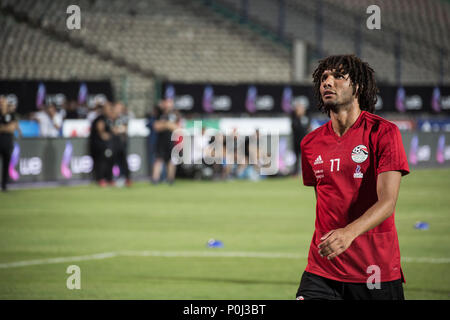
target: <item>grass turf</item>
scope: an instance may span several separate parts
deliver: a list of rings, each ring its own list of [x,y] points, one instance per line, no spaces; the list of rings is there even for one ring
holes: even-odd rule
[[[0,264],[25,260],[86,255],[97,253],[126,251],[231,252],[292,253],[305,258],[193,257],[166,257],[120,256],[106,259],[36,265],[11,268],[0,268],[0,299],[293,299],[303,272],[314,226],[315,208],[313,189],[302,186],[300,179],[286,178],[282,179],[269,179],[256,183],[247,181],[211,182],[177,181],[174,186],[139,183],[128,189],[109,188],[101,189],[93,185],[86,186],[17,190],[0,195]],[[447,258],[441,263],[406,261],[402,263],[407,282],[404,287],[406,299],[450,299],[450,245],[448,232],[450,225],[450,169],[431,170],[417,170],[403,178],[396,213],[396,218],[402,257],[415,258]],[[76,263],[81,269],[81,290],[67,290],[66,285],[66,267]],[[205,248],[210,237],[223,241],[225,248]],[[420,220],[430,223],[430,230],[417,230],[412,227]]]

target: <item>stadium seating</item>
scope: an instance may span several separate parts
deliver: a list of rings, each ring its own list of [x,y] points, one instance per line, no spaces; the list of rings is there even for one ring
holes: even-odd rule
[[[71,0],[50,1],[1,0],[0,39],[7,49],[0,52],[0,78],[11,79],[23,78],[34,79],[111,79],[118,97],[127,101],[137,116],[143,115],[154,101],[155,83],[159,78],[177,81],[248,82],[252,81],[278,83],[291,81],[290,54],[289,49],[264,38],[242,25],[219,15],[206,5],[207,1],[157,0],[148,1],[140,0],[77,0],[81,10],[81,30],[68,30],[66,26],[67,7],[72,4]],[[362,40],[360,48],[361,56],[372,65],[381,81],[392,83],[396,81],[395,47],[398,43],[398,34],[402,35],[402,83],[437,83],[443,67],[444,82],[448,82],[450,78],[448,58],[441,64],[437,50],[445,54],[450,48],[448,14],[448,4],[437,0],[399,1],[384,1],[382,9],[382,33],[365,29],[365,21],[356,20],[358,16],[366,16],[365,10],[371,1],[346,0],[342,1],[322,0],[323,28],[323,54],[355,52],[355,39],[358,29]],[[285,23],[284,33],[287,39],[300,38],[317,51],[316,21],[317,17],[317,1],[297,0],[285,0]],[[278,0],[248,0],[250,19],[276,32],[278,24]],[[224,4],[240,13],[241,0],[222,0],[213,2]],[[309,72],[314,68],[318,55],[310,55]]]
[[[149,2],[136,0],[126,1],[77,1],[81,9],[82,25],[81,30],[66,30],[66,8],[71,4],[71,0],[30,2],[5,0],[1,6],[12,6],[16,14],[26,15],[39,25],[48,29],[65,32],[74,43],[82,43],[85,48],[95,47],[99,50],[109,51],[112,56],[137,65],[141,69],[148,70],[165,79],[183,81],[201,81],[234,82],[244,81],[283,82],[290,81],[290,71],[289,51],[269,41],[255,36],[251,31],[240,28],[225,19],[215,16],[200,3],[186,4],[181,1],[166,1],[160,0]],[[83,47],[75,48],[68,43],[62,43],[45,34],[41,30],[32,28],[9,17],[2,16],[2,23],[9,32],[2,33],[2,40],[10,44],[13,55],[1,54],[2,67],[1,78],[98,78],[111,77],[117,92],[122,92],[122,75],[129,74],[128,70],[86,52]],[[133,101],[132,107],[136,114],[142,115],[148,107],[148,101],[152,101],[154,79],[131,74],[128,78],[128,99]],[[136,100],[142,100],[141,106],[136,106]],[[23,43],[32,48],[29,52]]]
[[[322,55],[357,52],[355,44],[357,33],[360,32],[360,55],[374,67],[381,81],[392,83],[397,82],[395,54],[396,47],[400,42],[402,58],[401,62],[402,74],[401,83],[408,84],[436,83],[440,80],[441,70],[447,84],[450,80],[449,72],[450,68],[448,57],[450,46],[448,33],[450,29],[448,15],[450,11],[450,5],[442,1],[432,0],[405,1],[407,0],[386,1],[382,2],[381,10],[382,32],[366,29],[366,8],[374,2],[367,0],[362,1],[356,0],[335,1],[329,0],[316,1],[302,0],[285,0],[285,19],[284,36],[289,39],[299,39],[305,41],[317,52],[318,48],[316,27],[318,16],[318,4],[322,2]],[[249,17],[272,30],[278,30],[278,0],[248,0],[248,9]],[[218,0],[218,2],[232,9],[236,12],[241,12],[241,0]],[[311,59],[310,72],[316,63],[316,59]]]
[[[58,80],[79,79],[110,79],[120,97],[128,96],[128,100],[134,111],[139,114],[143,114],[148,108],[148,102],[154,87],[152,79],[148,79],[105,60],[94,54],[90,54],[83,49],[74,47],[69,43],[57,41],[40,30],[33,28],[24,23],[20,23],[8,16],[0,15],[0,27],[1,31],[0,41],[5,44],[0,57],[0,78],[7,79],[54,79]],[[124,75],[127,75],[129,91],[122,94],[121,90],[123,86]]]

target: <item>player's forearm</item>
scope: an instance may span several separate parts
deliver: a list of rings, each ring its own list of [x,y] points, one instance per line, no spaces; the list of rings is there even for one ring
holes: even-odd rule
[[[385,199],[383,200],[379,200],[371,207],[361,216],[346,226],[345,229],[352,234],[353,239],[376,227],[384,221],[391,216],[395,209],[395,199]]]
[[[167,129],[167,124],[168,122],[164,120],[159,120],[154,122],[154,126],[153,126],[155,131],[159,132]]]
[[[10,123],[5,125],[0,125],[0,132],[3,133],[13,133],[16,129],[16,124],[14,123]]]

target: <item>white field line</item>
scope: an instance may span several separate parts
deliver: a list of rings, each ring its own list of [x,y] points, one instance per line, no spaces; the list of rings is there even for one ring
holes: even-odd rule
[[[297,259],[306,258],[308,256],[290,253],[275,253],[253,252],[228,252],[184,251],[121,251],[117,252],[108,252],[89,255],[40,259],[21,261],[6,263],[0,263],[0,269],[4,269],[29,266],[83,261],[98,260],[123,256],[140,257],[165,257],[169,258],[174,257],[178,258],[181,257],[210,258],[214,257],[227,258],[267,258],[272,259],[276,258],[289,259]],[[450,258],[437,258],[415,257],[401,257],[402,262],[415,263],[445,264],[450,263]]]
[[[51,258],[21,261],[6,263],[0,263],[0,269],[12,268],[19,267],[38,265],[50,264],[59,263],[76,262],[81,261],[98,260],[108,258],[116,257],[118,254],[114,252],[104,253],[80,256],[66,257]]]
[[[439,258],[415,257],[402,257],[401,260],[403,262],[422,263],[441,264],[443,264],[450,263],[450,258]]]
[[[283,253],[275,253],[253,252],[220,252],[208,251],[210,252],[202,251],[122,251],[119,255],[126,256],[142,256],[165,257],[213,257],[236,258],[279,258],[294,259],[305,258],[308,256],[302,256],[297,254]]]

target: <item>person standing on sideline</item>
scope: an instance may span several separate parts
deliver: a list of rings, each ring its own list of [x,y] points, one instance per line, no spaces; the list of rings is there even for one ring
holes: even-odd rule
[[[296,156],[295,167],[293,168],[292,175],[295,176],[299,175],[300,168],[301,150],[300,145],[302,140],[310,130],[310,120],[306,113],[306,108],[303,102],[296,101],[291,115],[291,122],[292,136],[293,150]]]
[[[107,184],[114,185],[113,181],[112,170],[114,162],[114,151],[112,127],[113,115],[112,104],[107,100],[102,107],[102,113],[92,122],[89,140],[90,153],[93,159],[94,167],[94,178],[98,185],[104,188]]]
[[[8,105],[7,100],[4,96],[0,96],[0,155],[2,159],[2,167],[1,188],[3,192],[7,191],[7,185],[9,178],[9,164],[11,156],[13,149],[14,132],[18,127],[18,123],[14,113],[10,111]]]
[[[126,106],[121,102],[116,102],[113,107],[113,114],[112,129],[113,133],[114,153],[115,158],[114,163],[118,165],[120,170],[120,176],[125,178],[125,185],[129,188],[132,184],[127,160],[128,150],[128,126],[129,118]]]
[[[61,130],[63,122],[63,118],[61,114],[57,109],[54,103],[50,103],[44,106],[44,110],[34,113],[31,118],[39,123],[40,135],[42,137],[48,137],[53,138],[61,136]]]
[[[169,184],[173,184],[176,172],[176,165],[171,159],[171,154],[172,150],[175,145],[175,142],[171,140],[172,136],[172,132],[179,128],[180,117],[179,113],[174,110],[174,101],[167,98],[159,102],[157,109],[157,114],[153,123],[153,128],[158,134],[156,145],[155,159],[152,172],[152,183],[155,184],[159,183],[161,176],[163,165],[166,165],[166,169],[167,181]]]
[[[378,89],[375,81],[373,68],[354,55],[338,55],[322,59],[313,74],[315,94],[319,103],[319,109],[330,117],[330,121],[308,134],[301,142],[302,172],[304,186],[314,186],[316,198],[316,217],[314,234],[311,242],[306,269],[302,276],[297,294],[297,300],[322,299],[404,300],[403,285],[404,278],[400,262],[399,242],[394,219],[394,212],[399,193],[401,177],[409,173],[409,168],[399,129],[396,125],[374,114]]]

